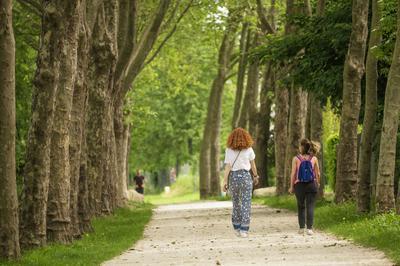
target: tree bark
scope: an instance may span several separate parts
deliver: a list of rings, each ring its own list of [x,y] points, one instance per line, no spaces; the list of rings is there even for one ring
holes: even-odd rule
[[[364,74],[364,63],[366,47],[366,43],[368,32],[368,15],[369,1],[359,0],[353,0],[352,16],[353,20],[352,25],[352,31],[348,50],[344,66],[343,81],[343,101],[340,128],[338,149],[335,197],[335,201],[339,203],[347,200],[354,199],[356,195],[357,177],[357,154],[358,136],[357,131],[359,118],[361,97],[361,80]]]
[[[275,84],[274,80],[273,69],[271,65],[267,65],[264,70],[263,80],[260,97],[260,111],[257,123],[258,127],[256,152],[256,162],[258,173],[260,177],[260,187],[264,187],[269,186],[268,165],[269,160],[268,153],[268,145],[270,137],[271,110]]]
[[[245,95],[242,106],[239,119],[239,125],[240,127],[248,129],[250,134],[255,138],[256,134],[256,124],[258,109],[257,107],[258,103],[259,71],[259,64],[258,60],[254,60],[249,64],[248,69],[247,82],[246,86]],[[259,34],[256,30],[253,34],[253,39],[251,47],[256,47],[259,43]]]
[[[382,37],[380,27],[381,12],[378,0],[372,0],[372,15],[371,28],[369,42],[369,48],[366,63],[366,75],[365,108],[362,134],[358,168],[357,206],[359,212],[369,212],[371,208],[371,169],[370,165],[372,156],[372,148],[375,137],[376,116],[378,105],[377,87],[378,73],[378,61],[372,50],[376,46],[380,44]]]
[[[234,110],[232,120],[232,129],[238,127],[239,121],[239,116],[242,103],[244,87],[244,82],[246,73],[247,59],[247,55],[249,43],[247,37],[249,25],[248,23],[243,23],[240,40],[240,48],[239,46],[240,56],[238,70],[237,78],[236,93],[235,99]]]
[[[100,10],[94,26],[90,56],[91,62],[89,63],[88,76],[88,86],[89,94],[87,127],[87,169],[89,192],[89,202],[91,211],[91,215],[98,215],[111,213],[112,207],[111,197],[114,193],[112,185],[116,177],[112,175],[115,162],[112,159],[112,147],[113,143],[111,139],[113,135],[113,113],[114,109],[113,105],[112,92],[116,59],[116,39],[115,34],[116,16],[115,1],[110,1],[100,6]]]
[[[209,99],[207,118],[204,130],[200,156],[200,197],[204,198],[208,196],[220,196],[220,177],[219,172],[220,154],[219,141],[222,106],[222,100],[224,85],[229,69],[231,54],[235,43],[239,12],[238,10],[231,10],[228,20],[227,27],[225,31],[219,51],[218,66],[218,70],[217,75],[213,82]]]
[[[323,118],[321,102],[316,98],[315,94],[309,93],[310,102],[309,106],[310,112],[310,137],[312,141],[316,141],[321,145],[321,149],[317,155],[319,163],[319,167],[321,175],[320,184],[318,191],[318,198],[324,198],[325,178],[325,174],[323,160],[323,148],[324,150],[323,143]]]
[[[276,187],[276,191],[277,195],[282,195],[286,193],[285,187],[285,167],[286,149],[288,138],[287,139],[288,129],[289,101],[289,93],[287,89],[278,85],[275,88],[275,104],[276,108],[275,113],[276,113],[275,118],[275,163]]]
[[[71,179],[69,146],[70,142],[70,136],[69,132],[71,121],[70,121],[73,99],[73,90],[77,67],[78,32],[80,20],[79,15],[81,7],[81,0],[74,0],[69,2],[67,14],[71,17],[65,26],[65,42],[60,55],[60,75],[56,97],[54,120],[51,139],[51,156],[47,212],[47,240],[51,242],[67,243],[71,243],[70,194],[70,183]]]
[[[18,200],[17,198],[15,149],[16,121],[15,98],[15,43],[12,22],[12,0],[5,0],[0,2],[0,199],[1,197],[0,206],[0,257],[10,258],[14,259],[20,257],[19,234]]]
[[[396,157],[396,147],[399,118],[400,104],[400,90],[399,92],[400,81],[400,13],[398,13],[397,25],[396,42],[392,62],[389,73],[385,97],[384,116],[383,121],[378,168],[376,195],[376,207],[378,212],[386,212],[394,209],[395,205],[394,184],[394,177]],[[400,0],[397,0],[398,8],[400,8]]]
[[[76,1],[61,1],[53,0],[43,2],[41,42],[37,63],[37,69],[34,80],[34,84],[32,108],[32,119],[27,142],[26,161],[24,172],[24,186],[22,196],[21,244],[25,247],[43,246],[46,242],[46,218],[50,165],[50,146],[53,123],[55,103],[55,98],[59,83],[61,53],[64,46],[68,41],[66,37],[66,31],[72,16],[73,7]]]
[[[303,110],[302,106],[306,105],[306,98],[304,92],[300,88],[296,88],[292,85],[290,97],[290,109],[288,131],[288,137],[286,149],[285,166],[285,175],[284,190],[285,194],[288,191],[290,182],[290,174],[292,162],[293,157],[297,155],[299,151],[299,147],[301,139],[304,138],[305,130],[305,123],[304,116],[307,112]]]
[[[81,222],[79,214],[79,204],[81,200],[84,201],[84,196],[80,195],[80,180],[82,164],[86,166],[86,158],[83,151],[84,146],[85,132],[84,128],[86,120],[87,101],[88,95],[86,77],[88,64],[89,40],[89,32],[86,13],[86,2],[85,0],[80,4],[85,8],[81,8],[79,35],[78,46],[78,61],[77,68],[78,68],[74,87],[72,109],[71,113],[70,140],[69,150],[70,158],[71,185],[70,188],[70,206],[71,228],[72,237],[79,238],[83,232],[81,230]],[[87,167],[83,168],[85,172]],[[87,208],[84,212],[88,212]]]

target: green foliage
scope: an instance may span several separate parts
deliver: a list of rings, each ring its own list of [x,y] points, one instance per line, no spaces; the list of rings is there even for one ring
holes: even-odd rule
[[[334,105],[339,105],[342,94],[342,81],[343,67],[351,30],[351,1],[345,0],[335,1],[327,1],[326,11],[324,16],[314,16],[311,18],[304,16],[299,16],[288,18],[296,25],[298,30],[295,34],[283,35],[271,35],[267,37],[264,44],[254,51],[254,55],[265,62],[272,62],[280,66],[286,66],[288,72],[284,80],[288,83],[293,82],[298,86],[312,91],[324,102],[330,97]]]
[[[329,186],[331,187],[333,191],[335,190],[336,178],[336,167],[337,157],[336,159],[337,151],[337,146],[339,142],[339,136],[338,134],[334,134],[328,138],[327,143],[324,154],[325,155],[324,159],[325,165],[326,174]]]
[[[148,204],[129,203],[127,207],[116,210],[114,214],[110,216],[95,219],[92,224],[94,229],[94,233],[85,234],[81,240],[76,240],[70,245],[52,245],[26,252],[18,262],[0,262],[1,265],[55,266],[74,265],[98,265],[103,262],[116,256],[133,245],[137,241],[142,238],[145,225],[148,223],[152,215],[152,205]]]
[[[395,263],[400,264],[400,216],[393,213],[375,215],[373,214],[361,214],[357,213],[355,203],[348,203],[339,205],[326,201],[318,201],[315,213],[315,228],[327,231],[336,235],[350,239],[359,244],[364,246],[376,248],[386,253]],[[269,197],[256,200],[271,207],[288,209],[297,211],[295,198],[291,195],[286,197]]]
[[[192,9],[179,25],[177,30],[153,62],[142,71],[127,99],[128,105],[126,111],[133,126],[132,133],[132,151],[130,160],[131,170],[138,168],[153,172],[172,167],[178,164],[190,163],[195,166],[200,148],[204,122],[207,111],[208,97],[212,82],[216,74],[218,51],[223,28],[215,24],[223,15],[223,10],[219,10],[217,5],[202,3]],[[228,84],[224,98],[224,109],[222,134],[223,138],[227,133],[230,123],[234,92],[233,85]]]
[[[22,185],[22,170],[23,170],[27,136],[30,124],[32,93],[32,82],[35,70],[36,70],[36,59],[39,42],[40,21],[38,17],[22,6],[17,2],[15,2],[13,12],[13,21],[16,46],[16,133],[16,156],[18,189],[21,189]]]

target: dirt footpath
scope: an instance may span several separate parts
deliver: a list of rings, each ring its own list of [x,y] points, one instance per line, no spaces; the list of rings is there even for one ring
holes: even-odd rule
[[[230,221],[231,202],[200,202],[198,203],[161,206],[157,208],[151,221],[145,229],[144,238],[133,247],[104,265],[261,265],[378,265],[376,266],[394,265],[379,251],[359,247],[344,240],[340,240],[324,233],[317,232],[312,236],[305,236],[297,234],[297,217],[294,213],[284,210],[280,211],[263,206],[253,206],[249,238],[239,238],[233,232]]]

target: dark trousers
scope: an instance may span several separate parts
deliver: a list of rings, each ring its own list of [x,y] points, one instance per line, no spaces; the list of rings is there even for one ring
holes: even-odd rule
[[[141,194],[144,194],[144,188],[142,187],[136,187],[136,191]]]
[[[298,182],[295,186],[295,193],[297,201],[298,213],[298,220],[300,228],[305,228],[305,224],[307,224],[307,229],[312,229],[313,225],[314,215],[314,210],[317,192],[317,187],[315,182],[303,183]],[[307,211],[307,216],[306,214]]]

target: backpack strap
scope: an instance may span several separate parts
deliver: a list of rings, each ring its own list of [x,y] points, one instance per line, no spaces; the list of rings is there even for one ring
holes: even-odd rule
[[[299,155],[296,156],[299,161],[302,162],[304,161],[302,157]]]

